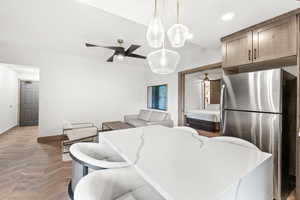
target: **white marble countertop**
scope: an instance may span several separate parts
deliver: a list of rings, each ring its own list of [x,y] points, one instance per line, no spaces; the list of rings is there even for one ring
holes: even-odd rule
[[[159,126],[150,126],[148,127],[129,129],[101,133],[100,139],[112,146],[127,162],[133,165],[140,174],[163,196],[168,200],[213,200],[217,199],[231,186],[235,184],[269,157],[271,155],[265,153],[229,143],[220,142],[204,137],[198,137],[186,131]]]

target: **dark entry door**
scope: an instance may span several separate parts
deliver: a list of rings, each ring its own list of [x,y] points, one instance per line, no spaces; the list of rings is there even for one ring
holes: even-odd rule
[[[38,125],[39,111],[39,82],[25,81],[21,81],[20,88],[20,126],[36,126]]]

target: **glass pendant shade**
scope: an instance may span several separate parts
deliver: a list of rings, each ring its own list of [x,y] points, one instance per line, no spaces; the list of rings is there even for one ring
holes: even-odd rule
[[[164,48],[159,50],[158,50],[151,53],[147,56],[148,64],[149,64],[152,71],[153,72],[159,74],[168,74],[173,73],[176,69],[178,65],[180,59],[180,55],[176,52],[171,50],[165,49]]]
[[[183,47],[184,46],[186,41],[191,35],[188,28],[185,26],[181,24],[174,24],[167,32],[169,40],[172,46],[175,48]]]
[[[160,17],[156,16],[153,17],[148,27],[147,33],[146,36],[149,46],[155,48],[160,48],[163,44],[165,38],[165,34],[163,25],[161,20]]]

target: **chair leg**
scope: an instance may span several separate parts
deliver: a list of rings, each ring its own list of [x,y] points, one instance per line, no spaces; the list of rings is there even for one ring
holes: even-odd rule
[[[75,199],[74,198],[74,192],[72,188],[72,179],[70,179],[68,186],[68,194],[71,200]]]
[[[83,176],[86,176],[88,173],[88,167],[84,166],[83,167]]]

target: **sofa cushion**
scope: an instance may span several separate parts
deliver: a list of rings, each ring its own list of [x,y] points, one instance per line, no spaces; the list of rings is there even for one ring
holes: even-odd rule
[[[154,111],[151,113],[150,119],[149,121],[153,122],[157,122],[165,120],[167,113],[162,112],[158,112]]]
[[[149,121],[150,120],[151,112],[153,111],[145,110],[140,110],[138,117],[138,119],[144,120],[145,121]]]
[[[129,124],[135,126],[133,127],[138,127],[147,126],[147,121],[138,119],[130,119],[126,122]]]

